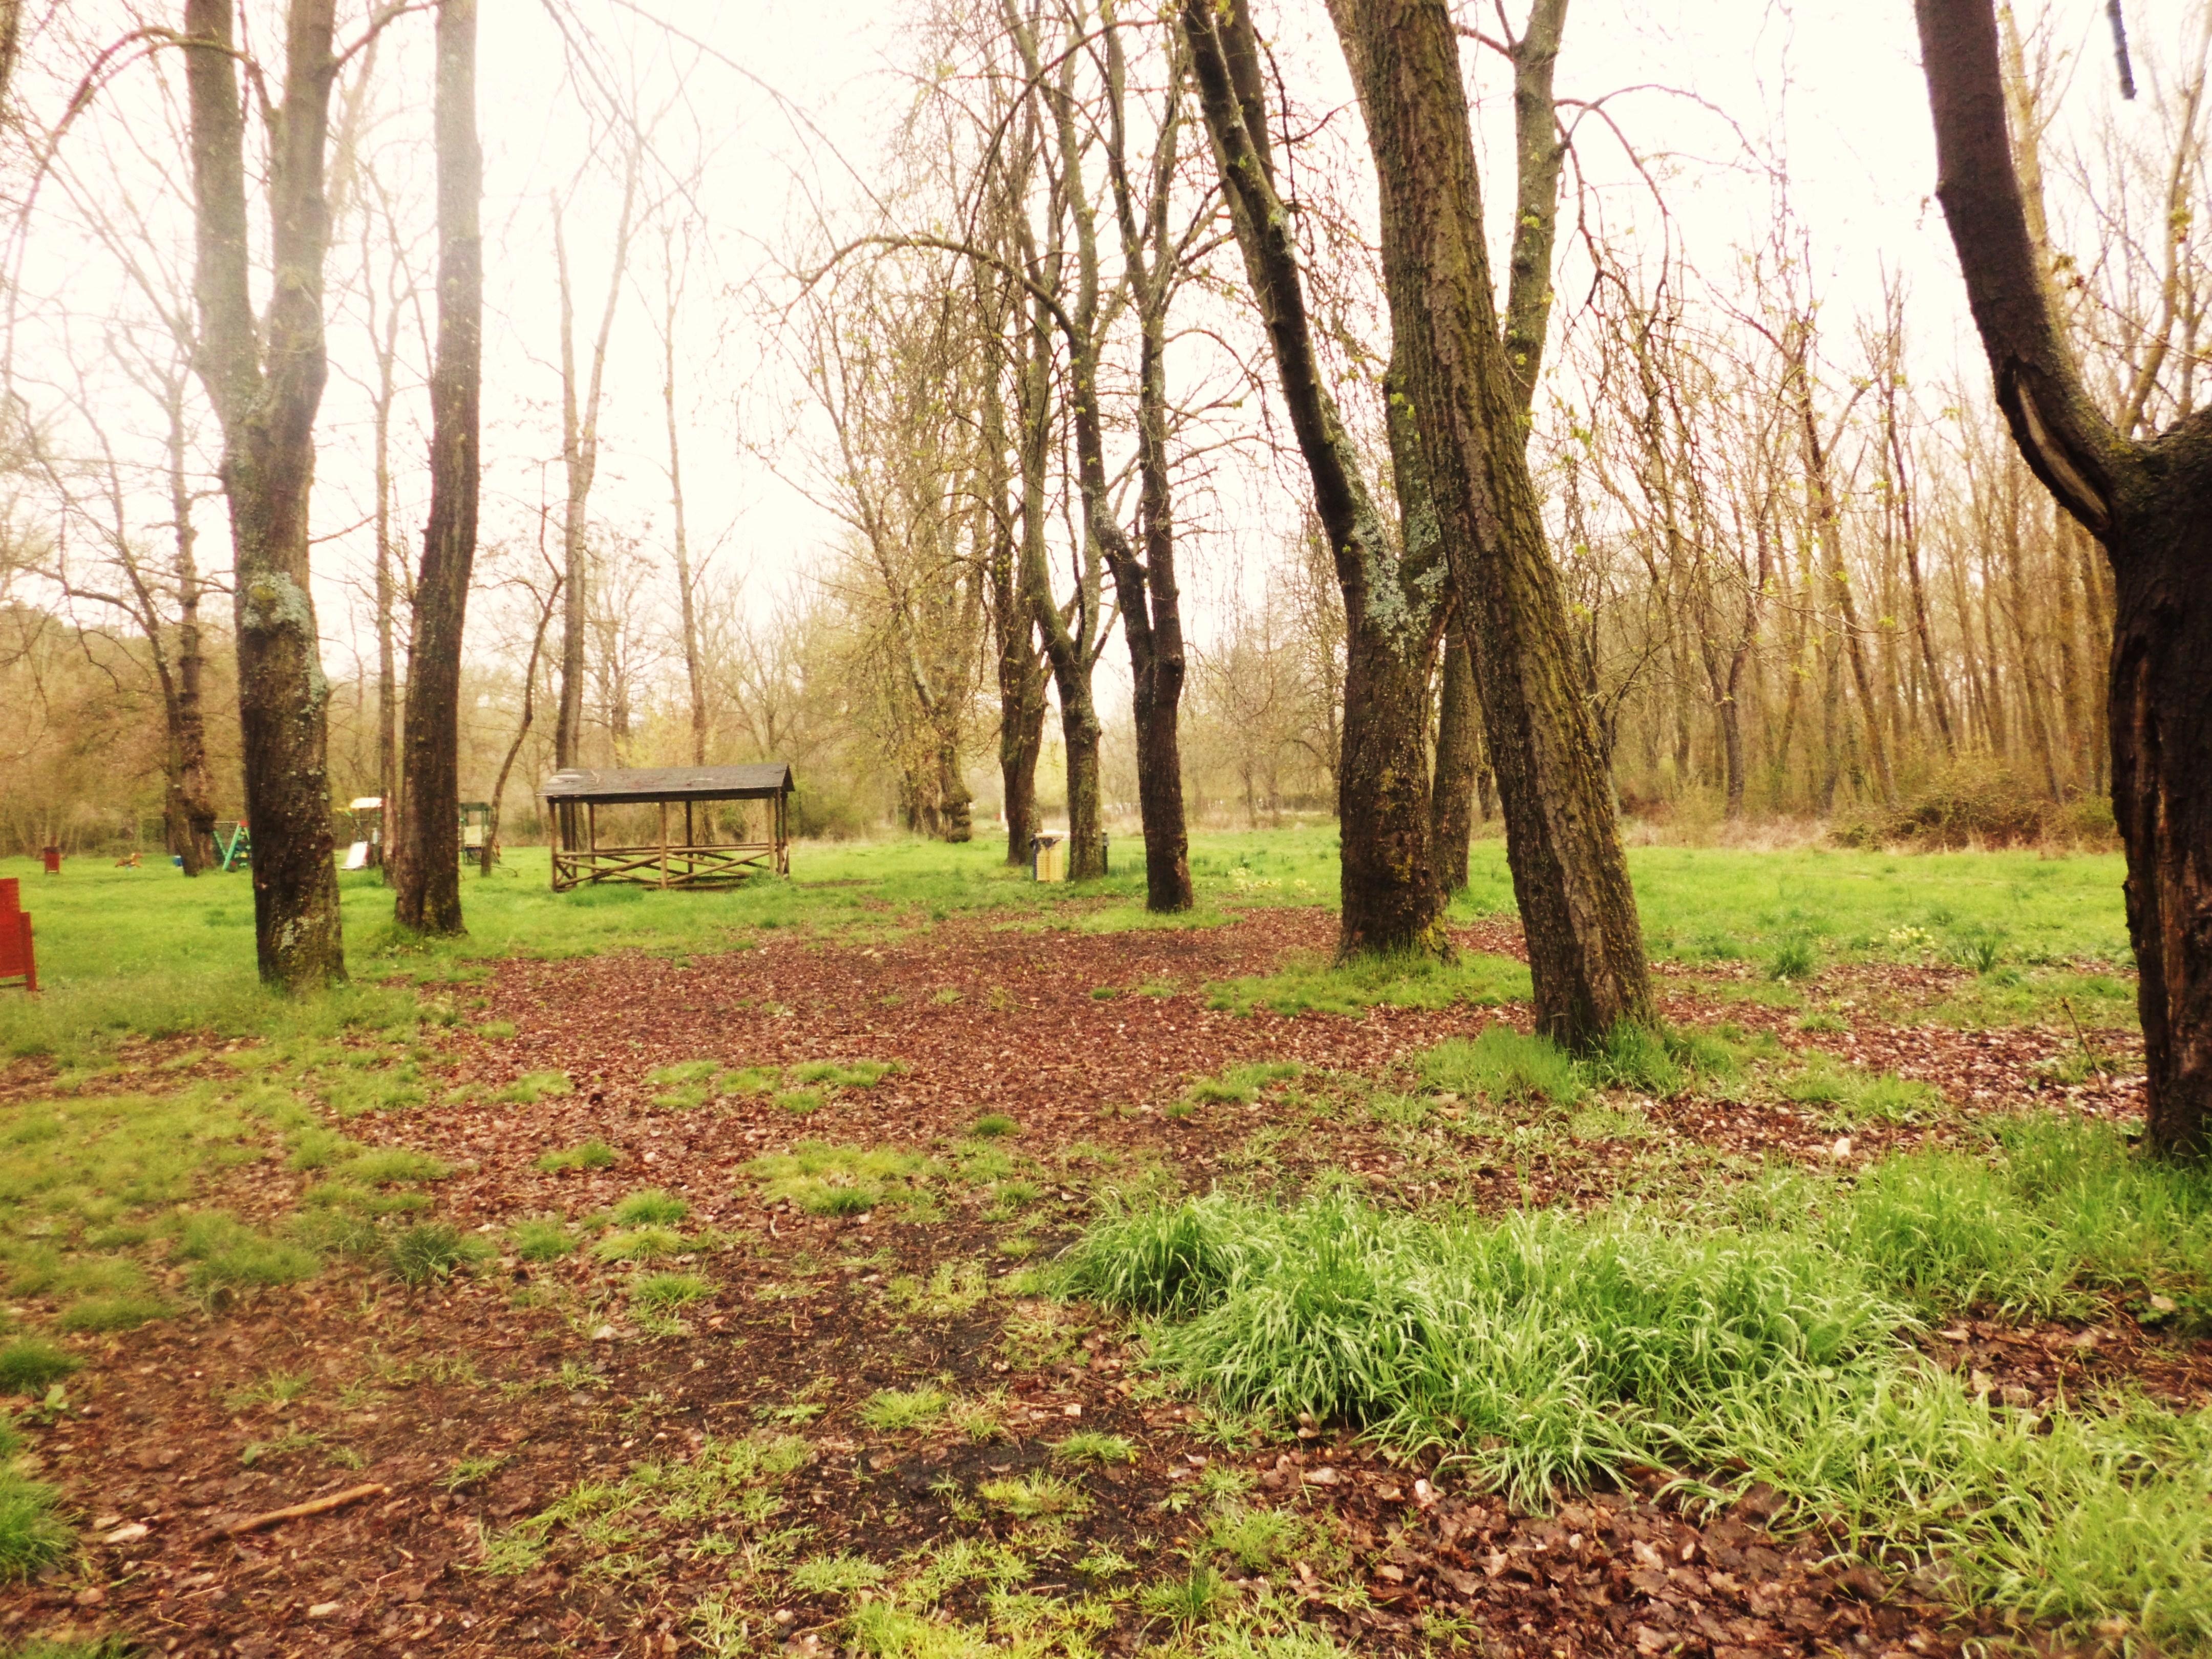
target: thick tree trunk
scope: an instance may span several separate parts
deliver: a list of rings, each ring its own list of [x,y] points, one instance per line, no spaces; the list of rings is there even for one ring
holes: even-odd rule
[[[229,509],[235,558],[234,612],[246,817],[252,829],[257,955],[263,980],[291,991],[320,988],[344,978],[341,917],[332,848],[326,764],[327,683],[320,665],[309,574],[309,502],[314,461],[313,424],[327,372],[323,318],[323,273],[330,228],[323,181],[333,61],[333,0],[293,0],[287,15],[283,104],[274,122],[268,184],[275,267],[284,274],[258,326],[251,306],[242,115],[229,0],[186,0],[187,64],[197,238],[195,295],[202,326],[197,367],[224,432],[220,473]]]
[[[483,164],[475,127],[477,0],[440,0],[437,15],[434,113],[440,245],[439,330],[432,380],[431,500],[416,599],[405,709],[405,778],[396,915],[400,925],[434,935],[465,933],[460,893],[458,757],[460,657],[477,528],[480,453],[483,268],[479,219]]]
[[[1653,1010],[1639,923],[1617,830],[1614,804],[1528,469],[1516,380],[1499,334],[1456,40],[1443,0],[1334,0],[1331,8],[1361,95],[1380,186],[1385,276],[1406,417],[1413,426],[1469,648],[1504,816],[1508,854],[1530,957],[1540,1030],[1577,1048],[1589,1046],[1620,1021],[1649,1021]]]
[[[1431,815],[1433,855],[1440,890],[1448,895],[1463,890],[1468,885],[1474,809],[1479,774],[1482,769],[1480,703],[1470,653],[1455,623],[1448,629],[1440,674],[1439,709]]]
[[[1206,0],[1184,0],[1181,22],[1249,281],[1276,361],[1280,390],[1314,488],[1316,514],[1328,539],[1346,620],[1343,712],[1337,775],[1341,864],[1340,955],[1410,950],[1437,954],[1449,950],[1441,920],[1444,900],[1431,863],[1426,683],[1442,616],[1439,559],[1433,516],[1420,510],[1420,460],[1410,452],[1393,395],[1392,450],[1399,477],[1405,540],[1394,547],[1367,486],[1359,454],[1321,376],[1288,211],[1274,190],[1255,34],[1243,0],[1219,9]]]
[[[2196,412],[2155,438],[2137,441],[2107,422],[2087,397],[2061,333],[2036,257],[2006,127],[2004,86],[1992,0],[1915,0],[1936,138],[1941,200],[1966,281],[1971,307],[1993,371],[1997,399],[2023,457],[2062,506],[2103,543],[2114,575],[2114,632],[2108,697],[2114,810],[2127,854],[2127,915],[2139,972],[2139,1007],[2145,1041],[2148,1131],[2154,1149],[2169,1158],[2200,1160],[2212,1154],[2212,410]]]

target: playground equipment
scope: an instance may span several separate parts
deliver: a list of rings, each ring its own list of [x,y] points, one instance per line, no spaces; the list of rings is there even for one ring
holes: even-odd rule
[[[540,790],[552,811],[556,833],[550,873],[555,891],[612,880],[666,888],[739,881],[762,872],[788,875],[788,798],[795,784],[788,764],[779,763],[724,767],[563,770],[553,775]],[[695,806],[728,799],[769,802],[769,840],[715,842],[711,809],[702,827],[695,818]],[[650,842],[602,846],[599,841],[598,808],[642,804],[658,807],[658,836]],[[682,840],[673,836],[670,808],[682,804]]]
[[[35,963],[31,916],[21,908],[19,878],[0,878],[0,985],[18,984],[29,994],[39,990]]]
[[[248,867],[251,862],[251,837],[248,824],[243,821],[234,823],[219,823],[214,827],[218,869],[226,872]]]

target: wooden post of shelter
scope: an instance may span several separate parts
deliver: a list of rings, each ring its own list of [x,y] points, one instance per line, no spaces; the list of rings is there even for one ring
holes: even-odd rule
[[[728,884],[762,872],[788,875],[788,797],[796,785],[788,764],[778,763],[732,767],[569,769],[557,773],[542,787],[555,830],[551,878],[556,891],[612,880],[665,888]],[[712,810],[706,812],[703,833],[694,813],[694,803],[757,799],[768,802],[768,840],[745,840],[746,826],[737,826],[730,840],[717,840]],[[596,814],[601,806],[650,805],[656,809],[659,833],[652,842],[618,839],[602,844]],[[680,844],[672,836],[670,807],[682,804],[684,826]]]

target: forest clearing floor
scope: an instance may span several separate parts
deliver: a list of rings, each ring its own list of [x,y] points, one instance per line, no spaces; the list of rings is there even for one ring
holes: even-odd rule
[[[1707,1042],[1680,1073],[1593,1075],[1587,1085],[1485,1087],[1470,1040],[1529,1021],[1516,928],[1496,920],[1455,930],[1462,966],[1388,982],[1331,977],[1328,912],[1278,906],[1206,927],[1098,933],[970,915],[869,940],[768,933],[737,950],[505,961],[450,993],[453,1024],[400,1038],[359,1030],[292,1044],[142,1042],[82,1079],[32,1060],[0,1073],[0,1105],[20,1127],[71,1093],[109,1102],[259,1082],[309,1109],[244,1105],[227,1152],[195,1167],[191,1213],[222,1219],[109,1242],[147,1261],[139,1279],[95,1284],[63,1258],[43,1281],[17,1263],[14,1313],[85,1369],[13,1371],[29,1472],[60,1486],[82,1548],[0,1595],[0,1644],[118,1637],[160,1652],[240,1656],[1048,1652],[1948,1653],[1991,1639],[2039,1644],[2034,1620],[1961,1601],[1923,1561],[1869,1562],[1763,1486],[1703,1506],[1648,1467],[1534,1507],[1342,1425],[1240,1413],[1148,1367],[1144,1323],[1062,1294],[1054,1264],[1097,1213],[1218,1188],[1282,1202],[1328,1189],[1440,1218],[1498,1218],[1533,1206],[1689,1205],[1785,1163],[1844,1180],[1901,1151],[1988,1146],[1987,1124],[2029,1110],[2126,1126],[2141,1116],[2133,1036],[2119,1030],[1947,1020],[1979,977],[1964,968],[1862,962],[1814,968],[1793,984],[1727,959],[1662,965],[1666,1018]],[[2061,1316],[1966,1307],[1914,1334],[1928,1359],[2015,1406],[2122,1389],[2181,1412],[2212,1403],[2212,1342],[2175,1333],[2172,1299],[2139,1285],[2076,1297]],[[233,1532],[272,1510],[359,1492],[325,1513]]]

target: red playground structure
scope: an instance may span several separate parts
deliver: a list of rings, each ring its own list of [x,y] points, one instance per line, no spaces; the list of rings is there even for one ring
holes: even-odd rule
[[[33,944],[32,918],[21,908],[20,883],[16,878],[0,878],[0,988],[19,982],[27,992],[37,992],[38,983]]]

